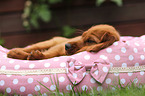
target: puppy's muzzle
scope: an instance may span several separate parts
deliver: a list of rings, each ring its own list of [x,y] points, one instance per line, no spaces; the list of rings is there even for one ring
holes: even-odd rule
[[[72,45],[71,47],[71,44],[67,43],[66,45],[65,43],[65,50],[67,50],[71,49]]]

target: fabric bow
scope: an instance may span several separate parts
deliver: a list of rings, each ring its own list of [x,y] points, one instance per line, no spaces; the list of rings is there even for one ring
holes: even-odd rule
[[[89,74],[97,81],[102,84],[106,77],[108,73],[110,68],[110,64],[108,63],[109,62],[103,59],[99,59],[92,64],[83,64],[80,62],[76,60],[71,58],[72,59],[69,59],[67,63],[68,63],[67,66],[67,71],[68,69],[67,75],[70,80],[73,84],[77,84],[81,82],[86,75],[86,72],[89,71],[91,72]]]

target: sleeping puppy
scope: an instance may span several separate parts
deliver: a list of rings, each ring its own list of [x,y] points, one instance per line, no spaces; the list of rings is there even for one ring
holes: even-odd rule
[[[82,36],[80,36],[70,39],[62,37],[55,37],[49,40],[37,43],[32,45],[28,47],[22,48],[15,48],[11,50],[7,53],[7,56],[10,58],[20,59],[35,60],[42,59],[46,59],[58,56],[69,55],[71,55],[80,52],[84,51],[93,52],[98,52],[98,51],[111,45],[116,41],[117,41],[120,39],[120,35],[119,34],[113,26],[107,25],[97,25],[92,27],[83,33]]]

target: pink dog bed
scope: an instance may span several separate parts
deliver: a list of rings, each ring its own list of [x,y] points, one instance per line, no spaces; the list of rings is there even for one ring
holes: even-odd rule
[[[9,50],[4,48],[0,45],[0,92],[6,92],[10,95],[14,94],[15,93],[26,96],[31,96],[40,92],[44,94],[48,92],[49,91],[40,84],[41,83],[51,90],[51,91],[55,91],[56,89],[55,81],[59,81],[59,90],[63,92],[69,91],[72,90],[72,86],[75,85],[74,90],[78,89],[83,90],[88,90],[94,87],[98,90],[98,91],[109,87],[110,88],[114,89],[116,88],[110,86],[110,85],[114,85],[114,86],[118,85],[119,78],[121,83],[123,87],[124,86],[131,82],[131,81],[135,83],[145,83],[145,72],[144,74],[145,68],[145,34],[144,36],[138,37],[121,37],[121,40],[114,43],[110,46],[109,47],[102,50],[97,53],[83,52],[70,56],[62,56],[44,60],[36,60],[32,61],[24,60],[19,60],[15,59],[7,58],[6,54]]]

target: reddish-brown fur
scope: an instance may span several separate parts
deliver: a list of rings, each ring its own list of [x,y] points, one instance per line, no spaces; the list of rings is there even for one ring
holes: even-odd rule
[[[53,57],[65,55],[71,55],[80,52],[84,51],[93,52],[97,52],[100,50],[109,46],[114,42],[119,40],[120,38],[120,36],[118,32],[117,32],[115,28],[109,25],[97,25],[92,27],[83,33],[82,36],[80,36],[70,39],[62,37],[55,37],[49,40],[42,42],[34,44],[29,47],[21,48],[15,48],[11,50],[7,53],[7,55],[9,58],[24,59],[30,60],[43,59],[51,58]],[[65,44],[70,44],[71,46],[72,47],[67,50],[65,50]]]

